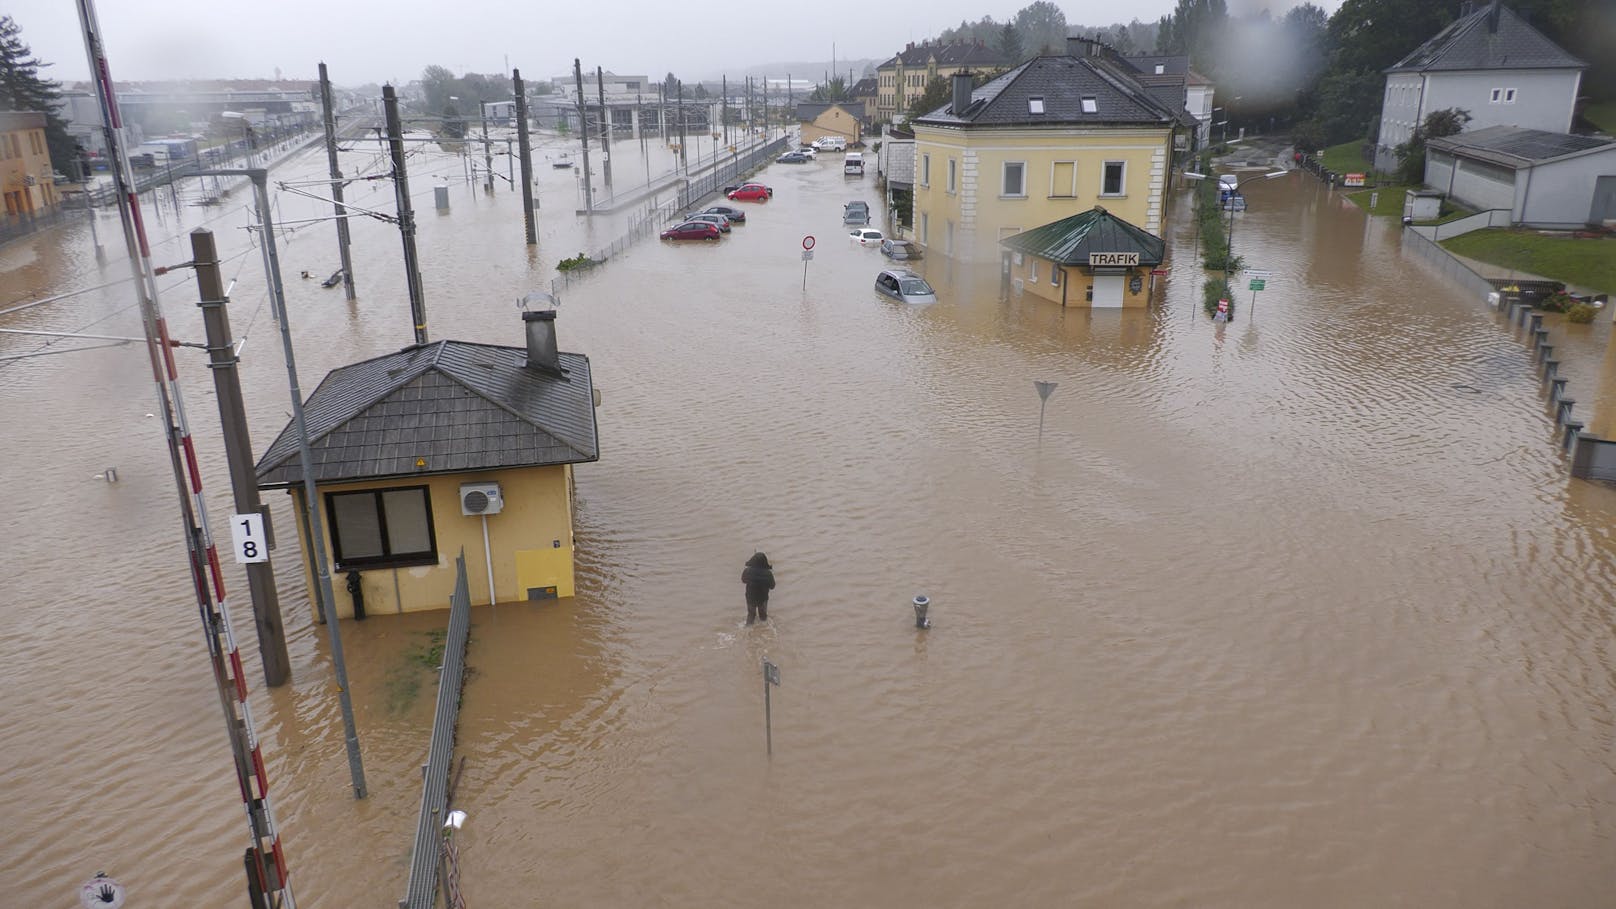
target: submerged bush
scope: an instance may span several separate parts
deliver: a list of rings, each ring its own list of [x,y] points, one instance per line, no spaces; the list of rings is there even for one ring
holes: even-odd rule
[[[1581,324],[1591,323],[1597,314],[1597,310],[1593,305],[1578,302],[1572,305],[1566,310],[1566,318],[1569,322]]]

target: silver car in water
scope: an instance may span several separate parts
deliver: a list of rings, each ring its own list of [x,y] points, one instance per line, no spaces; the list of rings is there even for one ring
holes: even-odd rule
[[[896,269],[881,271],[875,282],[875,288],[878,292],[901,301],[911,303],[936,303],[937,299],[934,289],[920,276],[906,270]]]

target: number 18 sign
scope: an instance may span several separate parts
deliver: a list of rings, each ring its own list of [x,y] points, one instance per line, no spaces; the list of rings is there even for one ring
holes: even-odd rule
[[[257,513],[233,514],[231,521],[231,534],[236,563],[250,563],[265,562],[269,560],[262,514]]]

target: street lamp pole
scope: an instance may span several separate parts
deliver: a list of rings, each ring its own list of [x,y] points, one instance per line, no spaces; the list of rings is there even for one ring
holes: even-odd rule
[[[1236,182],[1227,200],[1219,200],[1229,211],[1229,226],[1226,232],[1226,246],[1223,266],[1223,279],[1225,292],[1229,290],[1229,278],[1231,273],[1232,239],[1234,226],[1235,198],[1242,198],[1241,189],[1246,184],[1260,180],[1273,179],[1284,176],[1289,172],[1283,169],[1253,176]],[[1194,181],[1208,179],[1208,175],[1194,172],[1185,172],[1185,178]]]

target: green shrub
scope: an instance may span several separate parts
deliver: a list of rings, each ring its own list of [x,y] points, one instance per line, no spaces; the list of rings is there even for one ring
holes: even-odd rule
[[[584,253],[580,252],[577,256],[570,258],[561,260],[557,266],[557,270],[564,272],[579,269],[585,269],[593,266],[599,264],[599,262],[590,258]]]
[[[1557,292],[1543,299],[1536,304],[1536,308],[1549,312],[1566,313],[1573,306],[1575,301],[1567,294],[1563,292]]]
[[[1566,312],[1567,321],[1580,324],[1587,324],[1592,322],[1598,312],[1595,307],[1586,303],[1574,303]]]
[[[1203,305],[1208,315],[1215,315],[1218,302],[1223,299],[1230,300],[1229,315],[1231,321],[1234,315],[1235,307],[1234,298],[1229,284],[1221,278],[1207,280],[1203,289],[1204,296]]]

